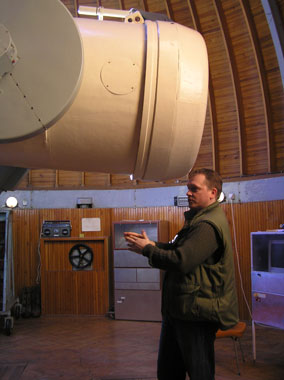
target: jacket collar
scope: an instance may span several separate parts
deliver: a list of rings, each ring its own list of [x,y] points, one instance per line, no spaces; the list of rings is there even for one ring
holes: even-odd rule
[[[189,209],[188,211],[184,212],[185,222],[184,228],[190,225],[193,220],[219,206],[219,202],[217,201],[207,207],[202,209],[201,210],[196,212],[194,209]]]

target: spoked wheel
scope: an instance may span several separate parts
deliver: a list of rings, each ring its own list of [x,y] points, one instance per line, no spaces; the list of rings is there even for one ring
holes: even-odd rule
[[[91,265],[91,264],[93,260],[93,253],[92,249],[88,246],[84,244],[75,244],[71,249],[69,253],[69,260],[72,266],[77,269],[83,269]]]

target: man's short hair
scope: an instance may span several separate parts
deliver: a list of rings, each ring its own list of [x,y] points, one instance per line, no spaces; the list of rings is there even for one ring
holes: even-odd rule
[[[207,184],[208,188],[211,189],[215,187],[217,190],[217,195],[216,199],[218,199],[222,191],[222,179],[220,175],[215,171],[211,169],[203,168],[199,169],[196,169],[188,173],[188,179],[192,178],[193,177],[198,174],[203,174],[205,177]]]

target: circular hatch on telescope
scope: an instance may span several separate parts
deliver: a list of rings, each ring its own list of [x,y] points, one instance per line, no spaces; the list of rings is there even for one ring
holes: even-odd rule
[[[74,100],[80,84],[83,60],[83,54],[80,36],[76,25],[71,14],[59,0],[40,1],[30,0],[0,0],[0,21],[1,29],[0,40],[6,42],[0,51],[0,142],[8,142],[25,138],[43,131],[55,123],[64,113]]]

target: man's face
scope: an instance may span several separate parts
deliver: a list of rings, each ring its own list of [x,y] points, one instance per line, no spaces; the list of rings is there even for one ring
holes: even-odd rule
[[[190,209],[200,210],[207,207],[216,201],[216,196],[217,192],[216,188],[209,189],[207,185],[205,175],[203,174],[197,174],[189,179],[187,186],[188,190],[186,194],[187,195]]]

